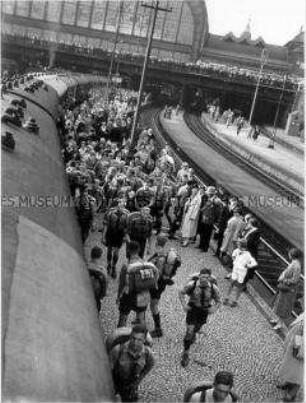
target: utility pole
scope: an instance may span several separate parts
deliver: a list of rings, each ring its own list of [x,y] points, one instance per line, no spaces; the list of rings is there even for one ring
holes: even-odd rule
[[[115,40],[112,53],[111,62],[108,75],[107,82],[107,91],[106,89],[107,100],[108,102],[109,92],[109,87],[112,80],[112,71],[114,60],[116,50],[118,39],[119,32],[120,28],[121,17],[123,9],[123,1],[121,0],[120,2],[116,25],[116,31]]]
[[[136,108],[133,123],[131,134],[131,147],[135,146],[134,145],[137,126],[138,124],[140,107],[141,105],[141,101],[143,90],[145,79],[149,58],[151,51],[152,44],[155,26],[158,11],[172,12],[172,8],[168,9],[159,7],[159,1],[156,1],[154,6],[143,4],[141,5],[144,7],[150,8],[154,10],[153,19],[149,36],[146,51],[141,78]]]
[[[274,149],[274,145],[276,134],[277,129],[276,127],[280,109],[281,103],[283,99],[285,87],[287,82],[288,77],[287,73],[285,77],[284,76],[283,84],[276,112],[273,127],[273,131],[272,136],[269,143],[268,148]]]
[[[265,48],[263,48],[261,55],[261,65],[255,91],[254,95],[251,109],[249,117],[249,125],[251,126],[255,107],[258,93],[259,88],[260,84],[261,77],[264,65],[265,65],[268,59],[267,49]]]

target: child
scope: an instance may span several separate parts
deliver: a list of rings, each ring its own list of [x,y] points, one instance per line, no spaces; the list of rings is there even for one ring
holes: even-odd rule
[[[257,264],[256,260],[252,257],[249,251],[247,251],[247,244],[246,240],[242,239],[237,242],[237,249],[234,250],[232,254],[233,262],[233,268],[231,276],[231,282],[228,290],[227,297],[224,301],[224,305],[227,305],[230,297],[233,291],[233,299],[230,306],[235,307],[240,296],[243,287],[243,283],[247,273],[247,270],[256,266]]]

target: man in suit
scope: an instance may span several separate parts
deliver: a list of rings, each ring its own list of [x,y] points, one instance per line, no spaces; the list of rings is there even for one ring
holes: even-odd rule
[[[221,211],[221,204],[220,200],[216,195],[216,188],[212,186],[209,186],[206,191],[202,198],[200,210],[200,214],[198,231],[200,235],[200,242],[198,247],[204,252],[208,251],[210,240],[212,233],[214,225],[218,222]]]

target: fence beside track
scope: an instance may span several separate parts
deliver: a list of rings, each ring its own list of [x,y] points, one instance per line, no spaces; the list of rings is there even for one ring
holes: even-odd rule
[[[256,290],[271,308],[277,292],[277,281],[281,272],[286,268],[289,263],[283,252],[292,246],[288,242],[277,234],[267,225],[261,221],[263,228],[261,240],[259,247],[258,267],[255,273],[255,281],[253,283]],[[164,129],[161,123],[160,118],[161,108],[157,108],[146,109],[142,114],[142,124],[152,128],[159,148],[163,148],[167,143],[171,148],[173,157],[177,168],[181,165],[182,161],[186,161],[195,171],[195,176],[199,183],[205,187],[217,184],[215,180],[198,166],[194,162],[191,157],[187,155],[185,151],[180,148]],[[305,276],[301,275],[301,279],[294,308],[292,314],[292,319],[302,312],[302,308],[298,300],[304,296],[304,290],[303,285]],[[244,213],[250,212],[246,207]]]

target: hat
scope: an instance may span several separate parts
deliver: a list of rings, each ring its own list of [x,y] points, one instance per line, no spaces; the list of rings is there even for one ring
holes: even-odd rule
[[[217,189],[213,186],[208,186],[206,192],[209,194],[215,194],[216,190]]]
[[[165,235],[161,234],[159,234],[156,238],[156,242],[157,246],[165,247],[163,246],[165,245],[167,241],[167,237]]]

